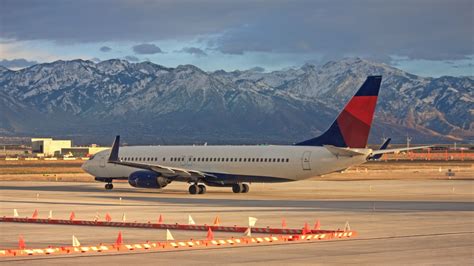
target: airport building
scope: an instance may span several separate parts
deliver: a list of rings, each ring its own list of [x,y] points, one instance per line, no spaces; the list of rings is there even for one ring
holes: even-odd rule
[[[72,140],[54,140],[51,138],[33,138],[31,139],[32,145],[32,152],[37,154],[35,155],[40,156],[53,156],[57,155],[61,153],[61,149],[66,148],[71,148],[72,144]]]
[[[87,157],[103,150],[111,148],[109,147],[100,147],[94,144],[90,146],[80,147],[72,147],[72,140],[54,140],[51,138],[31,138],[32,146],[32,151],[36,156],[41,157],[53,157],[51,156],[60,157]]]

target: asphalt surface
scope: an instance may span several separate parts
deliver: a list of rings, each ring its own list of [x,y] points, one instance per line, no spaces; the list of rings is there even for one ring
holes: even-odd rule
[[[149,190],[132,188],[125,183],[116,184],[114,191],[105,191],[101,183],[31,182],[0,181],[0,216],[12,216],[13,208],[17,209],[21,217],[30,216],[37,208],[41,217],[47,217],[51,209],[55,218],[68,219],[70,212],[74,211],[77,219],[92,219],[98,213],[103,218],[107,212],[116,220],[120,220],[124,212],[128,221],[156,221],[161,213],[167,222],[186,224],[190,214],[198,224],[211,224],[215,217],[219,215],[222,225],[246,225],[249,216],[258,217],[257,226],[280,227],[282,218],[286,220],[289,228],[301,228],[305,222],[312,224],[319,219],[323,229],[343,228],[346,222],[360,234],[354,239],[279,245],[242,246],[231,248],[192,250],[151,251],[135,253],[108,253],[104,254],[86,253],[77,255],[0,258],[0,263],[37,265],[50,264],[85,264],[89,263],[105,265],[114,264],[190,264],[197,265],[244,264],[282,264],[457,264],[471,264],[474,256],[474,201],[473,180],[410,180],[326,181],[307,180],[299,182],[280,184],[253,184],[249,194],[232,194],[228,188],[209,188],[206,195],[187,195],[187,185],[180,183],[173,183],[164,190]],[[28,247],[38,247],[70,245],[73,233],[84,245],[115,242],[118,231],[122,231],[125,243],[139,243],[147,240],[154,241],[165,240],[165,230],[144,229],[0,223],[0,249],[13,248],[17,245],[18,235],[22,234]],[[205,238],[206,232],[173,231],[174,238],[182,240]],[[225,238],[238,235],[227,233],[215,233],[216,238]]]

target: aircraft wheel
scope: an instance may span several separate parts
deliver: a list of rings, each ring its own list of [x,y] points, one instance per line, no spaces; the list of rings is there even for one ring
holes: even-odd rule
[[[205,194],[207,189],[206,190],[206,186],[201,184],[202,185],[198,185],[198,186],[199,189],[198,194]]]
[[[195,195],[193,194],[197,194],[199,192],[199,188],[198,185],[191,185],[189,188],[189,193]]]
[[[109,183],[105,185],[105,189],[108,190],[112,190],[113,188],[113,184],[111,183]]]
[[[235,193],[241,193],[243,189],[242,184],[238,183],[237,184],[233,184],[232,187],[232,191]]]
[[[248,193],[250,188],[249,189],[249,185],[247,184],[242,184],[242,189],[241,193]]]

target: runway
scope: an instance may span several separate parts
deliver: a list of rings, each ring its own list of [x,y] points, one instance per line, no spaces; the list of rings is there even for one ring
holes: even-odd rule
[[[358,231],[359,237],[352,239],[285,245],[266,245],[198,250],[173,250],[169,251],[130,253],[87,254],[67,256],[0,258],[1,263],[34,265],[45,264],[85,263],[118,264],[152,264],[161,263],[211,265],[224,264],[345,264],[349,263],[378,264],[469,264],[473,261],[474,246],[472,242],[474,223],[473,184],[471,180],[381,180],[359,181],[308,181],[280,184],[253,184],[250,194],[231,194],[228,188],[210,188],[206,195],[187,195],[185,184],[173,183],[163,191],[157,190],[134,189],[125,183],[116,183],[114,191],[105,191],[101,183],[45,182],[0,182],[0,216],[11,216],[13,208],[19,209],[20,217],[30,216],[36,208],[43,218],[52,209],[55,217],[68,218],[72,210],[78,218],[91,219],[99,212],[103,217],[107,211],[117,221],[126,213],[127,221],[145,222],[157,219],[161,213],[166,221],[186,224],[189,213],[199,223],[211,223],[218,214],[223,225],[246,225],[249,216],[259,218],[257,225],[279,227],[284,216],[289,227],[302,227],[306,221],[312,225],[317,218],[321,221],[322,229],[332,229],[343,228],[347,220],[352,229]],[[72,226],[0,223],[0,240],[2,249],[16,247],[19,233],[23,235],[28,247],[44,247],[48,245],[70,245],[72,233],[84,244],[110,243],[115,240],[119,228],[103,228]],[[148,240],[164,240],[164,230],[121,228],[125,242],[142,242]],[[175,239],[203,238],[205,232],[173,231]],[[216,233],[217,238],[233,235],[229,233]]]

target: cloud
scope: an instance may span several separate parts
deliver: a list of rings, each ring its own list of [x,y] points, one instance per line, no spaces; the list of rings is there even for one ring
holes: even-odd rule
[[[468,63],[464,64],[458,65],[453,65],[452,68],[469,68],[474,69],[474,64],[472,63]]]
[[[145,44],[141,44],[133,46],[133,51],[138,54],[150,54],[163,53],[162,51],[159,47],[154,44],[143,43]]]
[[[182,49],[177,52],[181,52],[190,54],[198,56],[207,56],[207,53],[202,50],[202,49],[195,47],[186,47]]]
[[[265,72],[265,68],[257,66],[258,67],[254,67],[250,69],[249,70],[249,71],[262,73]]]
[[[125,58],[127,61],[134,62],[138,62],[139,60],[140,59],[134,56],[132,56],[128,55],[130,56],[125,56]]]
[[[100,49],[101,52],[108,52],[112,50],[113,49],[107,46],[102,46]]]
[[[442,60],[454,60],[465,59],[474,52],[472,37],[474,35],[472,2],[461,0],[454,4],[443,1],[432,1],[427,7],[425,1],[408,1],[403,4],[394,2],[360,1],[346,2],[342,7],[339,1],[327,2],[314,1],[298,6],[287,6],[283,3],[280,9],[272,5],[259,17],[227,30],[222,34],[208,41],[209,47],[226,54],[241,55],[250,52],[321,54],[324,60],[353,56],[361,56],[385,62],[390,61],[391,56],[405,56],[409,59]]]
[[[21,58],[17,59],[14,59],[10,60],[4,59],[0,61],[0,65],[10,69],[18,69],[28,67],[39,63],[36,61],[29,61],[25,59]]]
[[[85,0],[81,1],[61,0],[27,1],[3,0],[0,8],[2,38],[19,41],[46,40],[62,44],[69,43],[134,42],[150,43],[169,40],[202,40],[202,46],[227,54],[242,55],[248,52],[319,54],[328,58],[355,56],[378,58],[385,60],[391,56],[405,56],[410,59],[441,60],[458,60],[474,54],[472,39],[474,35],[472,0],[436,1],[419,0],[379,1],[369,0],[327,1],[323,0],[307,1],[303,0],[289,1],[282,0],[268,1],[177,1]]]

